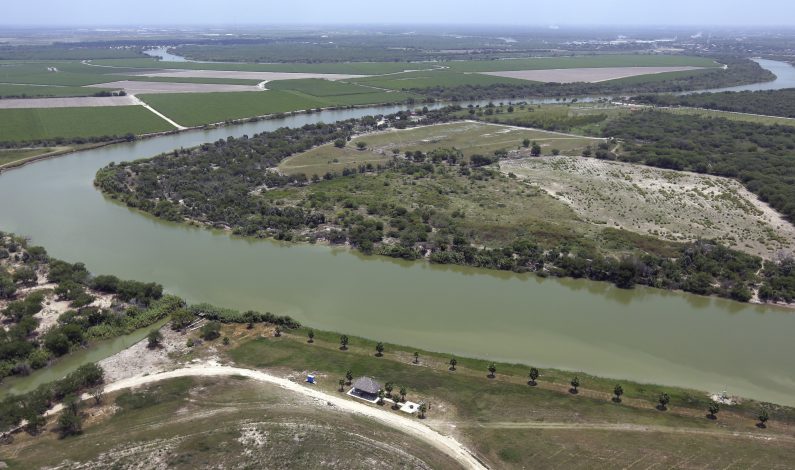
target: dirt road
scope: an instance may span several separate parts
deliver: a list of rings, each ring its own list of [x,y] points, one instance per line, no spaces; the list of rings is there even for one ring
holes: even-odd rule
[[[211,364],[200,364],[160,373],[123,379],[106,385],[103,391],[107,393],[169,379],[184,377],[214,377],[243,376],[261,382],[272,384],[293,392],[302,394],[345,412],[359,414],[391,427],[428,443],[457,461],[466,469],[486,469],[487,467],[474,457],[462,444],[452,437],[443,435],[420,422],[415,418],[409,418],[345,398],[323,392],[305,385],[293,382],[287,379],[256,370]],[[59,404],[52,408],[46,415],[58,413],[63,407]],[[85,394],[82,399],[89,399],[91,395]]]

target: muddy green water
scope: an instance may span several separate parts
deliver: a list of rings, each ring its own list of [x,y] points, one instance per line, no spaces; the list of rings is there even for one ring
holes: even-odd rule
[[[91,184],[96,170],[110,162],[146,157],[165,151],[233,135],[251,134],[283,125],[295,126],[320,120],[328,121],[375,113],[372,109],[327,112],[207,131],[196,131],[93,150],[33,164],[0,175],[0,229],[30,236],[57,258],[85,262],[93,273],[112,273],[125,278],[162,282],[168,291],[194,302],[209,302],[223,306],[288,314],[314,327],[455,354],[582,371],[604,376],[719,391],[795,405],[795,312],[650,289],[618,290],[604,283],[536,278],[477,269],[441,267],[374,257],[364,258],[350,252],[321,246],[291,245],[234,238],[224,234],[160,221],[106,200]],[[127,347],[135,336],[112,342],[57,365],[51,371],[8,383],[18,392],[67,372],[84,360],[94,360]],[[383,113],[397,108],[379,108]]]

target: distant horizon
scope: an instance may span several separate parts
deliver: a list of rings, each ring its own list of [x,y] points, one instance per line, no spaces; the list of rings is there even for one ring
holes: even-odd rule
[[[280,25],[453,25],[534,26],[558,25],[567,27],[604,25],[624,27],[655,27],[661,25],[677,25],[681,27],[791,27],[782,18],[795,19],[795,2],[780,0],[757,0],[751,9],[746,2],[739,0],[670,0],[664,4],[634,0],[572,0],[558,4],[527,2],[523,0],[494,0],[482,5],[450,0],[403,0],[399,5],[379,4],[364,0],[340,0],[333,2],[298,0],[286,4],[262,0],[227,0],[222,6],[213,1],[177,0],[166,2],[151,0],[138,0],[132,8],[117,10],[98,0],[82,0],[78,2],[63,2],[59,0],[29,0],[4,5],[0,25],[63,27],[124,26],[148,25],[153,26],[223,25],[227,26]]]

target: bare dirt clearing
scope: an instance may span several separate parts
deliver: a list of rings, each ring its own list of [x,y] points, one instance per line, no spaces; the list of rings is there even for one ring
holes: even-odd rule
[[[132,96],[113,96],[111,97],[84,97],[21,99],[14,99],[0,100],[0,109],[17,109],[40,108],[60,108],[83,107],[101,107],[128,106],[137,104]]]
[[[262,91],[262,89],[254,85],[214,84],[190,83],[164,82],[128,81],[124,80],[94,85],[88,85],[91,87],[124,89],[127,93],[134,94],[175,93],[198,93],[221,92],[231,92]]]
[[[698,70],[702,67],[682,66],[676,67],[621,67],[587,68],[557,69],[512,71],[484,72],[484,74],[501,77],[543,82],[569,83],[580,82],[589,82],[593,83],[637,76],[670,72]]]
[[[675,241],[686,241],[700,238],[717,239],[736,249],[770,259],[780,250],[792,252],[795,248],[795,227],[734,180],[685,172],[659,169],[622,163],[576,157],[543,157],[501,161],[501,171],[511,172],[546,191],[572,207],[583,219],[597,224],[618,227]]]
[[[140,73],[139,76],[154,77],[183,78],[235,79],[246,79],[266,81],[304,79],[316,78],[318,79],[337,80],[366,77],[362,75],[334,74],[312,73],[261,72],[232,71],[210,70],[193,70],[165,69],[161,71]]]

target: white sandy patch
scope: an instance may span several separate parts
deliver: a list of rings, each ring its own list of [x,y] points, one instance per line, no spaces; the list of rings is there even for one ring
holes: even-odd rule
[[[15,99],[6,99],[0,100],[0,109],[19,109],[44,108],[94,107],[129,106],[137,104],[132,96],[111,96],[109,97],[73,97],[59,98]]]
[[[64,313],[70,309],[68,300],[62,301],[57,300],[55,295],[52,294],[45,297],[44,305],[41,311],[33,316],[41,321],[36,329],[37,333],[42,334],[52,327],[56,325],[59,317]]]
[[[166,326],[160,329],[163,336],[160,347],[152,349],[148,348],[148,340],[145,339],[126,349],[110,357],[104,359],[97,364],[105,370],[105,377],[108,382],[113,382],[128,378],[136,375],[153,373],[174,367],[175,361],[169,357],[169,354],[183,352],[187,349],[186,342],[186,336],[179,332],[175,332]]]
[[[238,71],[201,70],[163,69],[162,71],[141,73],[136,75],[150,77],[189,78],[233,79],[247,79],[264,81],[285,80],[317,78],[331,80],[337,80],[366,77],[363,75],[335,74],[311,73],[260,72]]]
[[[134,94],[178,93],[199,93],[222,92],[249,92],[262,91],[262,89],[256,85],[216,84],[190,83],[162,82],[132,81],[125,80],[93,85],[89,85],[90,87],[105,88],[115,88],[124,89],[127,93]]]
[[[483,74],[501,77],[543,82],[567,83],[582,82],[589,82],[593,83],[629,77],[670,72],[698,70],[703,67],[681,66],[677,67],[621,67],[587,68],[555,69],[485,72]]]
[[[499,163],[503,172],[512,172],[524,180],[537,186],[569,205],[584,220],[609,227],[621,228],[674,241],[692,241],[699,238],[716,239],[735,249],[773,260],[778,252],[795,252],[795,227],[736,181],[732,179],[589,158],[560,156],[505,160]]]

